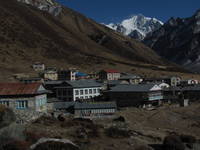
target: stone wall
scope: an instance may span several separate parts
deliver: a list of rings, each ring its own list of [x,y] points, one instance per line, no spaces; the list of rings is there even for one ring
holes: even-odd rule
[[[38,112],[31,110],[14,110],[14,112],[16,116],[16,123],[21,124],[25,124],[35,120],[44,115],[46,115],[46,113],[42,112]]]

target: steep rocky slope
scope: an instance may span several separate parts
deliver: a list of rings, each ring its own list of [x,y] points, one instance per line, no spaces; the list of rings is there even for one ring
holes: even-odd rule
[[[13,73],[29,73],[32,71],[30,66],[33,62],[38,61],[43,62],[51,66],[64,67],[74,67],[88,71],[96,71],[102,68],[123,68],[120,70],[130,71],[131,69],[144,68],[151,69],[153,66],[154,70],[158,66],[165,66],[164,69],[177,70],[177,66],[174,69],[174,65],[162,60],[154,51],[139,42],[123,36],[113,31],[102,25],[98,24],[92,20],[68,8],[61,7],[62,11],[56,16],[33,5],[20,2],[16,0],[7,0],[5,1],[0,1],[0,66],[1,76],[5,77],[5,79],[9,78]],[[40,0],[44,2],[48,0]]]
[[[193,71],[199,72],[200,66],[200,10],[198,10],[192,17],[186,18],[180,19],[182,18],[172,18],[158,30],[154,32],[151,36],[147,37],[144,41],[147,45],[154,49],[159,55],[169,60],[184,66],[185,67]]]

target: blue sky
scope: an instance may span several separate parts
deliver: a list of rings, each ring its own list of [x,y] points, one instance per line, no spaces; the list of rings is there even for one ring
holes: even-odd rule
[[[154,17],[164,22],[168,20],[171,17],[188,17],[192,15],[196,10],[200,8],[200,0],[56,0],[69,7],[87,16],[88,17],[93,19],[101,23],[120,22],[121,20],[126,18],[134,14],[142,14],[149,17]]]

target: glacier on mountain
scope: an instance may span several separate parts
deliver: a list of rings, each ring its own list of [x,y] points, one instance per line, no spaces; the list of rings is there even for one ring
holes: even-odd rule
[[[140,14],[138,15],[133,15],[129,18],[124,20],[120,23],[111,23],[107,25],[106,26],[112,29],[125,35],[139,40],[143,40],[147,35],[147,34],[151,33],[160,28],[163,24],[164,23],[155,18],[145,17],[144,15]]]

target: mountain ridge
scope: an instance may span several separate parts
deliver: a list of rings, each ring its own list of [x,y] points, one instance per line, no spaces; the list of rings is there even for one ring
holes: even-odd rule
[[[155,70],[162,70],[166,71],[171,70],[185,71],[183,69],[168,61],[164,60],[153,51],[142,43],[128,37],[125,37],[102,25],[97,23],[94,21],[69,8],[63,7],[61,13],[57,16],[52,15],[47,11],[41,10],[33,6],[22,3],[15,0],[7,0],[5,1],[0,1],[0,6],[1,10],[0,15],[0,69],[2,72],[1,76],[6,79],[11,78],[13,74],[20,73],[34,73],[30,66],[37,61],[45,63],[48,66],[52,66],[62,68],[74,67],[87,72],[95,72],[101,69],[112,68],[127,72],[132,72],[132,70],[139,70],[138,72],[146,73],[152,71],[152,67]]]
[[[121,23],[111,23],[107,25],[105,24],[108,27],[114,30],[132,38],[142,41],[147,35],[148,34],[160,28],[163,24],[164,23],[155,18],[145,17],[144,15],[140,14],[136,15],[132,15],[128,18],[121,21]]]
[[[144,40],[144,43],[149,46],[153,49],[161,56],[180,65],[181,65],[190,70],[195,72],[199,72],[200,66],[200,14],[200,10],[197,10],[194,14],[193,16],[186,18],[171,18],[158,30],[154,32]]]

